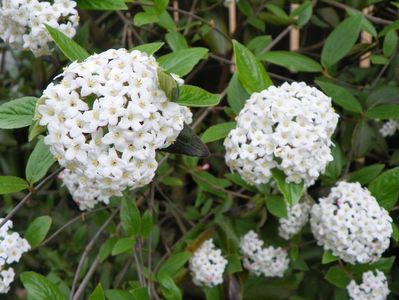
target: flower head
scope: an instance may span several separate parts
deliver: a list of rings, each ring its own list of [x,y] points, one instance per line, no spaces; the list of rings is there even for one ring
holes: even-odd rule
[[[388,285],[387,280],[383,272],[375,269],[375,272],[371,271],[366,272],[362,274],[362,284],[357,284],[353,279],[350,283],[346,288],[351,300],[385,300],[390,292]]]
[[[287,205],[287,218],[279,218],[279,223],[278,232],[281,237],[287,240],[291,238],[299,232],[305,225],[308,221],[311,207],[310,201],[306,200],[293,205],[294,206]]]

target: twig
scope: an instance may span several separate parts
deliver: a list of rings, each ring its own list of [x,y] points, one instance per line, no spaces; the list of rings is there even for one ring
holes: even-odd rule
[[[120,209],[121,208],[117,208],[104,223],[98,230],[87,245],[86,246],[82,255],[79,262],[77,269],[76,269],[70,294],[70,300],[75,300],[74,295],[74,294],[79,277],[79,274],[86,258],[94,245],[101,234],[112,220],[118,213]]]
[[[188,16],[184,32],[183,31],[183,35],[187,35],[188,32],[190,28],[190,26],[189,26],[192,20],[192,16]],[[195,8],[197,4],[198,0],[194,0],[192,3],[190,11],[193,15],[194,14]]]
[[[17,212],[32,196],[35,193],[44,186],[48,183],[54,178],[62,171],[65,169],[63,168],[59,168],[59,169],[50,174],[37,185],[35,187],[31,188],[29,193],[16,205],[0,223],[0,228],[17,213]]]
[[[265,52],[269,51],[284,38],[287,34],[291,32],[291,31],[294,27],[295,26],[291,25],[284,30],[274,39],[273,40],[269,45],[262,50],[260,54],[264,53]]]
[[[392,54],[389,60],[383,67],[376,77],[371,85],[370,89],[374,89],[377,84],[387,69],[393,59],[396,55],[397,54],[397,50]]]
[[[99,257],[96,257],[85,276],[77,290],[73,299],[76,300],[77,300],[80,298],[84,291],[91,278],[94,274],[99,264]]]

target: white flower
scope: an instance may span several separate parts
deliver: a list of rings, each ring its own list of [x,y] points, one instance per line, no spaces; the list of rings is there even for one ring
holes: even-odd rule
[[[362,283],[358,285],[353,279],[346,288],[350,297],[350,299],[355,300],[386,300],[390,292],[388,285],[387,280],[383,272],[379,271],[380,270],[375,270],[375,275],[373,271],[369,271],[362,274]]]
[[[244,267],[249,271],[257,275],[262,275],[266,277],[283,277],[285,272],[288,268],[289,262],[287,251],[280,247],[275,247],[271,246],[264,248],[263,246],[264,242],[260,240],[257,234],[251,230],[240,239],[240,250],[244,257],[243,262]]]
[[[249,184],[256,184],[267,183],[271,177],[270,169],[277,168],[283,171],[287,177],[288,182],[304,182],[306,186],[312,185],[319,175],[324,172],[326,166],[333,158],[330,151],[331,138],[338,121],[338,116],[334,111],[331,105],[331,99],[316,88],[308,86],[303,82],[285,83],[279,87],[272,86],[262,92],[252,94],[241,111],[237,119],[237,127],[230,132],[224,143],[226,150],[225,160],[227,164],[232,170],[237,171]]]
[[[203,286],[212,287],[223,283],[223,275],[225,268],[227,264],[227,260],[222,256],[220,249],[216,249],[212,239],[206,241],[198,248],[190,259],[189,263],[189,267],[194,284],[199,286]]]
[[[305,225],[308,221],[311,207],[311,204],[309,200],[305,200],[292,206],[287,204],[287,218],[279,218],[279,223],[278,232],[281,237],[288,240],[298,233]]]
[[[15,232],[11,232],[10,229],[12,229],[13,225],[12,221],[8,220],[0,229],[0,293],[6,293],[9,291],[10,285],[14,279],[15,274],[13,268],[6,268],[11,263],[19,261],[23,253],[27,252],[30,248],[29,244],[26,239],[21,238],[19,234]],[[0,218],[0,222],[2,222],[3,218]]]
[[[392,232],[392,219],[384,208],[380,207],[376,200],[365,187],[363,189],[359,183],[355,183],[339,182],[336,187],[332,188],[330,193],[327,197],[319,199],[319,203],[312,206],[310,222],[312,231],[319,245],[323,245],[325,250],[331,250],[334,255],[349,263],[369,263],[377,261],[385,250],[389,247],[390,239]]]
[[[157,167],[156,150],[167,147],[174,142],[185,124],[192,122],[192,115],[189,109],[169,101],[159,85],[157,74],[158,65],[153,57],[139,51],[129,52],[125,49],[111,50],[91,56],[81,63],[75,62],[65,69],[58,84],[50,84],[44,92],[37,110],[41,114],[40,125],[47,126],[48,132],[45,141],[61,165],[69,169],[61,176],[81,209],[90,209],[98,202],[108,203],[110,195],[119,195],[127,188],[138,188],[151,182]]]
[[[385,137],[392,136],[396,133],[395,132],[399,129],[399,121],[395,120],[390,120],[386,122],[385,122],[379,131],[380,131],[381,135]]]
[[[50,54],[51,50],[49,44],[52,40],[45,26],[47,24],[57,29],[71,38],[75,35],[79,20],[78,13],[75,7],[77,2],[70,0],[55,0],[53,4],[46,2],[41,2],[38,0],[2,0],[0,8],[0,37],[14,48],[28,50],[32,51],[36,57]]]

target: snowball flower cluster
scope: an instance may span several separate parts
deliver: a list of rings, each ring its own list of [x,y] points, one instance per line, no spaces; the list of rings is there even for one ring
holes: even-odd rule
[[[279,236],[287,240],[288,240],[298,233],[305,225],[308,221],[311,207],[311,202],[308,200],[304,200],[304,201],[291,206],[287,204],[287,217],[279,219],[279,223],[278,232]]]
[[[0,293],[7,293],[9,290],[11,282],[14,280],[15,273],[12,268],[7,268],[7,265],[19,261],[23,253],[27,252],[30,248],[29,244],[26,239],[21,238],[19,234],[15,232],[9,232],[13,225],[12,221],[8,220],[0,229]],[[0,222],[4,221],[0,218]]]
[[[76,34],[76,27],[78,26],[79,18],[76,8],[76,2],[71,0],[54,0],[53,5],[49,2],[40,2],[37,0],[2,0],[0,8],[0,37],[14,48],[28,50],[32,51],[36,57],[50,54],[50,48],[49,44],[52,40],[45,26],[48,25],[60,31],[71,38]]]
[[[190,259],[189,263],[189,267],[194,284],[199,286],[203,286],[212,287],[223,283],[223,275],[225,268],[227,264],[227,260],[221,255],[221,250],[216,248],[213,242],[213,238],[206,241],[198,248]]]
[[[70,171],[64,173],[65,183],[76,196],[82,209],[92,207],[98,201],[107,202],[111,195],[120,196],[122,191],[128,187],[135,188],[148,184],[154,176],[157,167],[156,150],[167,147],[174,142],[185,124],[192,122],[192,115],[189,109],[169,101],[159,85],[157,74],[158,65],[155,58],[139,51],[129,52],[125,49],[111,50],[91,56],[81,63],[75,62],[66,68],[59,84],[51,83],[44,92],[39,104],[40,125],[47,126],[48,134],[44,140],[61,165]]]
[[[393,136],[398,129],[399,129],[399,121],[394,120],[390,120],[386,122],[385,122],[379,131],[380,131],[381,135],[385,137],[392,136]]]
[[[260,240],[257,234],[253,231],[250,231],[240,239],[240,250],[244,257],[243,262],[245,268],[256,275],[262,275],[266,277],[283,277],[285,272],[288,268],[289,262],[287,251],[280,247],[273,247],[271,246],[263,248],[264,241]]]
[[[375,275],[373,271],[369,271],[362,274],[362,283],[358,285],[353,279],[347,287],[348,292],[350,299],[355,300],[385,300],[390,292],[388,285],[387,280],[383,272],[379,271],[380,270],[375,270]]]
[[[312,231],[319,245],[323,245],[325,250],[331,250],[334,255],[349,263],[369,263],[377,261],[385,250],[389,247],[390,239],[392,232],[392,220],[388,213],[384,208],[380,207],[376,200],[365,187],[363,189],[359,183],[355,183],[339,182],[336,187],[332,188],[330,193],[327,197],[319,199],[319,203],[312,206],[310,222]]]
[[[331,137],[336,127],[338,120],[338,116],[334,111],[331,105],[331,99],[316,88],[308,86],[303,82],[285,83],[279,87],[272,86],[262,92],[252,94],[241,111],[237,119],[237,127],[230,132],[224,143],[226,150],[225,160],[227,164],[232,170],[236,170],[248,183],[255,184],[267,183],[271,177],[271,169],[277,168],[283,171],[287,177],[287,182],[301,183],[302,179],[307,186],[312,185],[319,175],[324,172],[326,165],[333,160],[330,149],[331,143]]]

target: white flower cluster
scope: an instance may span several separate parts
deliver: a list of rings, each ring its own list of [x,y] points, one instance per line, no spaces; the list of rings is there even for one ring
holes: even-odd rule
[[[288,268],[289,262],[287,251],[280,247],[273,247],[271,246],[263,248],[264,241],[260,240],[257,234],[252,230],[240,239],[240,250],[244,257],[243,264],[246,269],[257,275],[262,275],[266,277],[283,277],[285,272]]]
[[[189,267],[194,284],[199,286],[203,286],[212,287],[223,283],[223,275],[225,268],[227,264],[227,260],[221,255],[221,250],[216,248],[214,244],[212,239],[207,240],[198,248],[190,259],[189,263]]]
[[[12,268],[7,268],[7,265],[19,261],[23,253],[27,252],[30,248],[29,244],[26,239],[21,238],[19,234],[15,232],[9,232],[13,225],[12,221],[8,220],[0,229],[0,293],[7,293],[9,290],[11,282],[14,280],[15,273]],[[3,219],[0,219],[1,223]]]
[[[399,129],[399,121],[395,120],[390,120],[386,122],[385,122],[379,131],[380,131],[381,135],[385,137],[392,136],[396,133],[395,132]]]
[[[125,49],[111,50],[91,56],[81,63],[73,63],[63,71],[61,82],[57,84],[51,83],[44,92],[37,110],[41,116],[40,125],[47,126],[48,134],[45,138],[45,143],[50,145],[51,152],[55,155],[60,164],[74,174],[64,173],[65,183],[81,204],[81,208],[93,207],[95,201],[107,202],[110,196],[119,195],[127,187],[136,188],[148,184],[154,176],[157,167],[156,150],[167,147],[175,141],[185,123],[189,124],[192,120],[192,114],[188,108],[169,101],[159,85],[157,74],[158,65],[155,58],[139,51],[129,52]],[[98,191],[94,192],[95,187]]]
[[[32,51],[36,57],[50,54],[51,50],[49,44],[52,40],[45,26],[45,24],[55,28],[71,38],[76,34],[76,27],[78,26],[79,18],[76,8],[76,2],[71,0],[54,0],[53,5],[49,2],[41,2],[38,0],[2,0],[0,10],[0,37],[14,48],[28,50]]]
[[[365,187],[363,189],[359,183],[355,183],[339,182],[336,187],[332,188],[330,193],[327,197],[319,199],[319,203],[312,206],[310,222],[312,231],[319,245],[323,245],[325,250],[331,250],[334,255],[349,263],[367,263],[374,262],[379,259],[384,251],[389,247],[390,239],[392,232],[392,219],[384,208],[380,207],[376,200]]]
[[[299,183],[303,180],[307,186],[311,185],[325,169],[326,165],[333,159],[330,149],[331,143],[331,137],[336,127],[338,120],[338,116],[334,111],[331,105],[331,99],[316,88],[308,86],[303,82],[285,83],[279,87],[272,86],[262,92],[252,94],[241,111],[237,119],[237,127],[230,132],[224,143],[226,150],[226,162],[231,169],[237,171],[248,183],[255,184],[267,183],[271,177],[271,169],[277,168],[283,171],[287,177],[287,181]]]
[[[298,233],[305,225],[309,219],[310,211],[312,206],[310,201],[305,199],[304,201],[291,206],[287,204],[287,218],[280,218],[279,220],[278,235],[287,240],[288,240]]]
[[[387,280],[383,272],[379,271],[380,270],[375,270],[375,274],[371,271],[366,272],[362,274],[362,283],[358,285],[353,279],[347,287],[348,292],[350,299],[355,300],[385,300],[390,292],[388,285]]]

